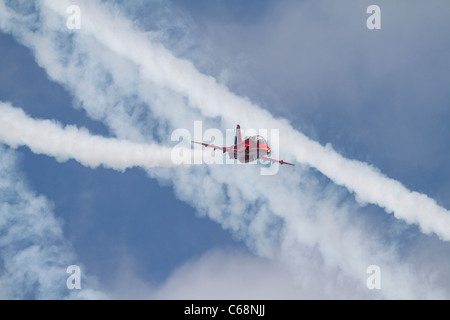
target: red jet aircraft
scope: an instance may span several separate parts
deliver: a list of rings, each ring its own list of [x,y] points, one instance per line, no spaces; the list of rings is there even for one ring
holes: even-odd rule
[[[222,153],[228,152],[230,159],[238,159],[242,163],[246,163],[262,158],[271,161],[272,163],[277,162],[281,164],[286,164],[294,166],[294,164],[280,160],[275,159],[265,156],[271,153],[271,150],[264,138],[258,135],[250,137],[243,141],[241,134],[240,125],[238,124],[236,128],[236,132],[235,141],[234,145],[227,147],[223,147],[205,143],[200,142],[192,141],[192,143],[200,144],[206,147],[211,147],[215,149],[213,150],[220,149],[224,152]]]

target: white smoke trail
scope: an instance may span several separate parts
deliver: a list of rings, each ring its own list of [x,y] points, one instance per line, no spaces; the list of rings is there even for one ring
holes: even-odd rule
[[[129,141],[92,135],[85,129],[79,129],[74,126],[62,127],[58,122],[47,120],[36,120],[26,115],[21,109],[15,108],[8,103],[0,102],[0,141],[6,143],[15,148],[22,145],[28,146],[34,153],[47,155],[55,157],[60,161],[75,160],[86,166],[93,168],[103,165],[112,169],[121,170],[137,166],[146,168],[153,167],[167,167],[175,165],[172,161],[172,155],[173,149],[153,144],[140,144]]]
[[[112,22],[106,10],[102,10],[91,1],[82,2],[84,22],[81,31],[88,34],[117,54],[131,60],[142,69],[142,74],[156,84],[169,88],[189,98],[189,105],[194,108],[198,108],[205,117],[222,117],[226,127],[231,127],[238,122],[244,127],[278,128],[282,132],[281,143],[285,148],[282,152],[295,158],[298,162],[305,163],[315,168],[338,184],[344,186],[356,195],[359,201],[378,205],[396,217],[410,223],[418,224],[423,232],[427,234],[436,233],[442,240],[450,241],[450,212],[425,195],[409,190],[398,181],[388,178],[369,164],[344,158],[329,146],[323,146],[307,137],[295,129],[283,119],[276,119],[268,112],[253,104],[248,100],[235,95],[213,78],[200,73],[191,62],[179,59],[161,45],[149,42],[144,34],[134,30],[131,24],[125,19],[116,19]],[[45,5],[54,10],[63,17],[67,16],[66,10],[70,2],[45,0]]]

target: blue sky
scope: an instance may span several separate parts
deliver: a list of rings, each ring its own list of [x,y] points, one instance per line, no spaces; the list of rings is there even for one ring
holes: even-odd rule
[[[192,130],[193,121],[202,120],[205,128],[232,129],[236,121],[248,126],[271,125],[280,130],[280,157],[298,163],[295,168],[282,167],[275,176],[261,176],[257,166],[206,166],[111,169],[112,165],[90,168],[73,159],[66,161],[32,151],[28,146],[14,148],[6,141],[2,145],[0,199],[2,203],[0,229],[6,235],[0,245],[0,298],[292,298],[449,298],[450,282],[448,271],[450,249],[445,225],[450,207],[450,136],[449,45],[448,4],[444,1],[431,5],[416,1],[376,1],[381,9],[381,30],[366,29],[367,9],[372,1],[352,1],[346,6],[330,1],[143,1],[130,3],[73,1],[81,8],[81,30],[67,30],[64,3],[53,8],[51,2],[4,2],[0,8],[0,102],[9,102],[33,119],[49,119],[87,129],[93,135],[173,147],[170,135],[177,127]],[[83,290],[67,290],[65,268],[70,264],[81,265]],[[366,267],[372,264],[381,265],[382,289],[368,290]],[[331,148],[316,151],[330,159],[324,164],[304,150],[316,150],[296,132]],[[37,220],[46,221],[53,237],[43,236],[28,214],[36,208]],[[334,150],[345,159],[358,161],[363,169],[350,160],[348,170],[335,169]],[[42,249],[40,254],[29,254],[33,268],[21,263],[34,246]],[[26,223],[30,226],[19,236],[7,232]],[[42,279],[46,265],[58,270]],[[375,191],[380,177],[387,192]],[[399,182],[406,188],[400,190],[383,176]],[[108,38],[107,29],[116,28],[116,38]],[[197,90],[197,85],[210,85],[212,90]],[[64,255],[47,253],[49,247]],[[224,104],[215,110],[214,100]],[[417,211],[408,207],[413,200]],[[416,197],[403,201],[403,195]]]

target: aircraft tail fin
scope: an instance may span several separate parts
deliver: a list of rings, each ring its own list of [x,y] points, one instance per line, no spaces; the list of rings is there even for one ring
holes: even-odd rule
[[[242,139],[240,126],[239,123],[236,127],[235,145],[236,145],[241,142],[242,142]]]

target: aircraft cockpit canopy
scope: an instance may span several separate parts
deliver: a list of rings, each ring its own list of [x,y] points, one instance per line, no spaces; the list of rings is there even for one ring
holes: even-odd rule
[[[257,136],[253,136],[251,137],[253,141],[259,144],[267,144],[265,139],[261,136],[259,135],[255,135]]]

